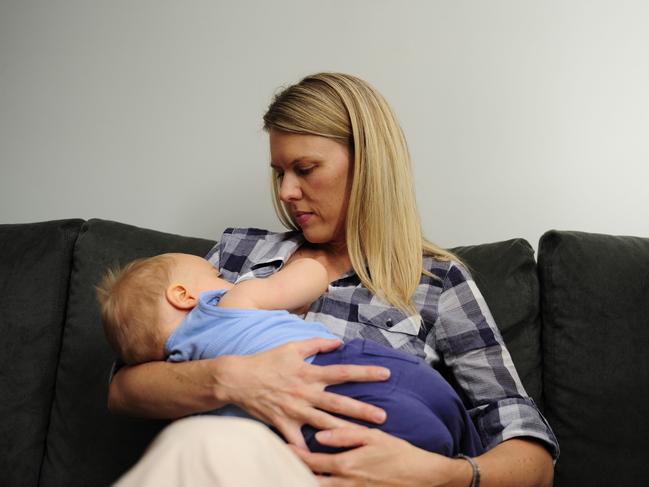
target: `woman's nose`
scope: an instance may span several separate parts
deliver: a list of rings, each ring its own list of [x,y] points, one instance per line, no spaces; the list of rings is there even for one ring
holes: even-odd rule
[[[302,197],[300,186],[299,182],[296,177],[290,174],[285,173],[281,181],[279,191],[279,196],[282,201],[287,202],[298,200]]]

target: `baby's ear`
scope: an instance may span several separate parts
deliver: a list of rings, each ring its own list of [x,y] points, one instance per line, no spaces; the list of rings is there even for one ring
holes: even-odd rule
[[[165,295],[168,302],[176,308],[185,310],[194,308],[197,303],[197,299],[183,284],[177,283],[173,283],[167,289]]]

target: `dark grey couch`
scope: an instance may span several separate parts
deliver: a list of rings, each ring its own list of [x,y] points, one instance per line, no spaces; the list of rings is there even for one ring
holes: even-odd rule
[[[529,243],[521,239],[454,249],[467,261],[497,321],[528,391],[543,409],[558,437],[563,451],[556,467],[556,486],[624,486],[649,485],[649,239],[569,232],[549,231],[540,240],[538,266]],[[202,255],[213,245],[212,241],[167,234],[108,221],[75,219],[30,224],[0,225],[0,362],[0,486],[106,486],[137,460],[143,449],[165,422],[111,416],[106,409],[107,379],[113,355],[104,341],[93,288],[106,266],[167,251],[182,251]]]

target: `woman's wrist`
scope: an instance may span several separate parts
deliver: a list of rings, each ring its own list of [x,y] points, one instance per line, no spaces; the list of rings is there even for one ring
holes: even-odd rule
[[[414,462],[409,464],[408,468],[413,474],[411,485],[416,485],[424,487],[470,487],[472,481],[473,471],[471,466],[467,461],[460,458],[451,458],[416,448],[417,454],[411,455],[411,460]]]
[[[471,478],[470,487],[480,487],[480,468],[475,458],[473,458],[463,454],[459,454],[456,458],[466,461],[470,466],[472,470]]]
[[[227,397],[219,384],[223,358],[178,363],[162,362],[151,362],[131,367],[124,367],[116,373],[109,387],[108,408],[112,413],[140,417],[173,419],[218,408],[227,403]]]
[[[219,408],[229,404],[239,404],[236,393],[237,389],[235,385],[238,381],[234,378],[241,372],[243,366],[242,362],[243,356],[228,355],[209,360],[211,369],[213,397],[216,402],[213,409]]]
[[[473,469],[471,464],[462,458],[447,458],[446,475],[446,481],[443,485],[446,487],[469,487],[472,485],[473,477]]]

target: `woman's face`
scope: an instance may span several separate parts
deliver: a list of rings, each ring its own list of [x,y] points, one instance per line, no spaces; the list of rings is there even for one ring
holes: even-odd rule
[[[345,224],[352,179],[352,156],[347,146],[333,139],[320,136],[293,134],[271,129],[270,138],[271,165],[279,176],[279,197],[287,206],[295,222],[300,226],[307,241],[319,244],[345,244]]]

